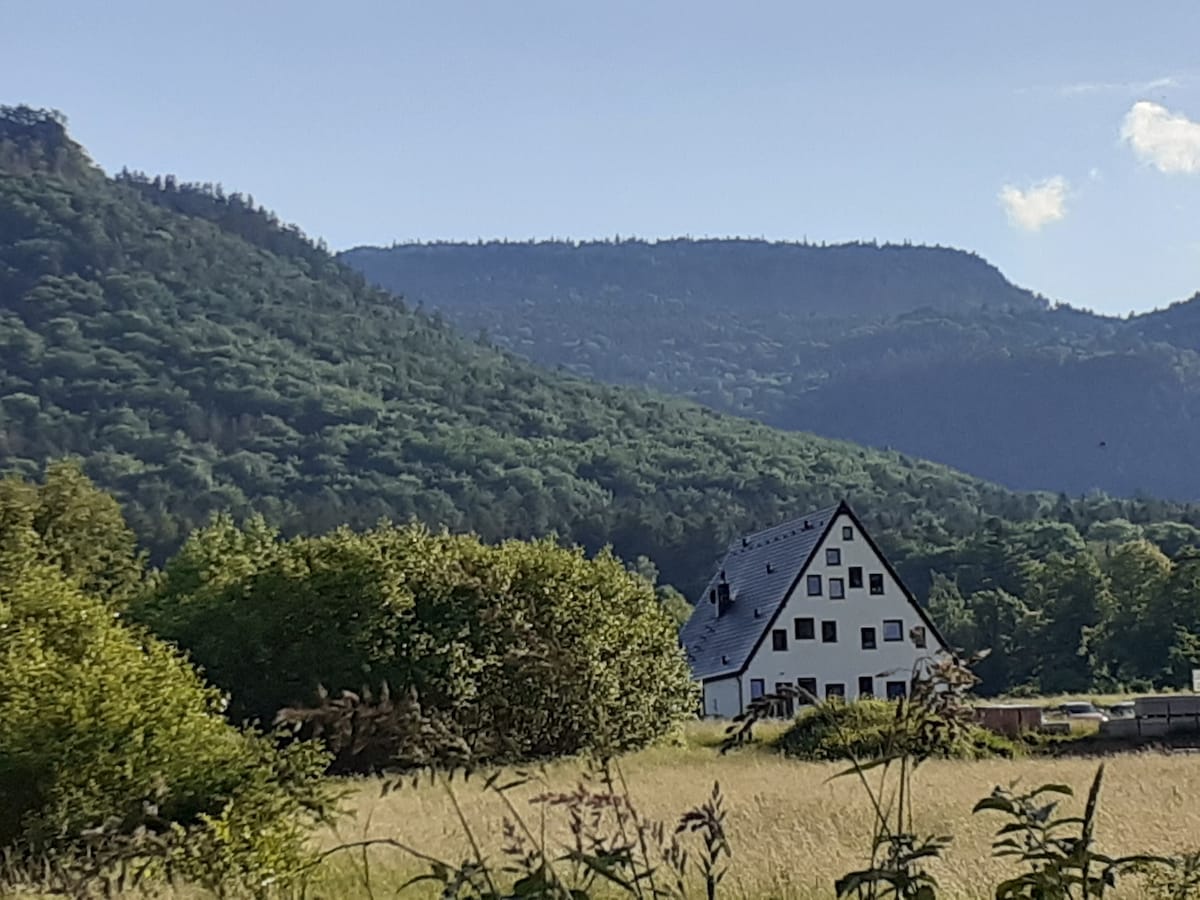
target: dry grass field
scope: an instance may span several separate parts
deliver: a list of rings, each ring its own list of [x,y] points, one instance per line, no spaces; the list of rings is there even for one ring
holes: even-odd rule
[[[868,800],[853,779],[829,780],[843,766],[791,761],[758,746],[720,758],[712,748],[720,733],[710,726],[692,731],[686,746],[654,748],[625,758],[620,766],[642,815],[672,823],[682,811],[704,800],[717,780],[725,797],[733,856],[722,896],[741,898],[832,898],[835,877],[864,863],[871,827]],[[1014,761],[932,761],[917,772],[917,832],[955,835],[949,855],[932,866],[946,897],[979,898],[1009,870],[990,855],[990,840],[1000,822],[995,814],[971,815],[972,805],[996,785],[1062,782],[1075,787],[1078,798],[1066,801],[1070,809],[1079,811],[1098,760],[1037,758]],[[1151,852],[1164,854],[1200,848],[1200,755],[1139,753],[1108,757],[1098,836],[1102,849],[1118,853]],[[356,816],[322,838],[325,846],[356,839],[389,836],[448,860],[462,860],[468,850],[444,787],[424,785],[381,797],[378,782],[355,782],[348,803]],[[499,853],[504,808],[474,781],[453,790],[489,854]],[[396,851],[373,851],[371,870],[373,895],[384,896],[421,869]],[[364,896],[360,867],[346,857],[327,870],[315,893],[322,896]],[[569,791],[581,774],[579,764],[563,762],[545,769],[546,788]],[[527,801],[538,789],[526,787],[516,793],[517,803],[536,825],[539,813]],[[550,814],[546,826],[552,839],[566,836],[561,823]],[[1138,897],[1131,885],[1117,896]]]

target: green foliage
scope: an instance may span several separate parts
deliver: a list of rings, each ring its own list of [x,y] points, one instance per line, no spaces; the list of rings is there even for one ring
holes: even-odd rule
[[[850,702],[828,701],[801,711],[793,725],[779,738],[779,746],[787,755],[806,760],[880,759],[902,750],[915,751],[917,742],[925,739],[916,732],[897,733],[897,705],[893,702],[875,699],[861,699]],[[923,744],[923,750],[933,756],[953,758],[1011,757],[1021,752],[1017,745],[981,727],[969,726],[958,732],[940,732],[936,742]]]
[[[848,498],[918,597],[928,594],[934,572],[953,583],[963,603],[946,611],[948,631],[969,650],[995,648],[980,672],[987,692],[1046,681],[1175,683],[1191,664],[1200,629],[1186,576],[1177,574],[1153,596],[1154,639],[1130,659],[1111,638],[1116,619],[1078,594],[1087,578],[1053,584],[1054,571],[1028,569],[1057,552],[1070,568],[1135,529],[1174,558],[1200,545],[1200,509],[1156,501],[1018,494],[905,455],[768,429],[685,402],[542,371],[515,357],[461,337],[435,317],[407,308],[240,194],[126,173],[107,179],[66,135],[60,115],[19,108],[0,111],[0,467],[30,476],[65,455],[119,499],[133,530],[158,564],[216,515],[257,522],[244,550],[213,544],[201,592],[215,592],[245,556],[253,572],[282,536],[370,526],[385,518],[478,533],[485,541],[555,535],[594,554],[609,545],[622,560],[646,557],[662,572],[658,599],[677,622],[687,613],[679,595],[695,597],[733,535]],[[682,260],[709,257],[717,270],[689,282],[693,296],[721,306],[721,316],[686,316],[667,298],[649,305],[671,327],[670,348],[683,343],[682,329],[732,321],[728,300],[749,283],[787,287],[829,312],[834,294],[861,298],[852,345],[830,343],[846,323],[831,330],[777,296],[778,314],[805,319],[803,341],[766,325],[779,360],[757,372],[782,372],[797,357],[827,359],[818,382],[834,384],[829,365],[892,379],[898,361],[888,356],[884,316],[900,317],[905,333],[967,333],[980,357],[1004,328],[946,326],[963,306],[1036,331],[1022,316],[1048,316],[1066,330],[1088,317],[1049,310],[981,262],[955,252],[872,247],[794,248],[681,242],[670,248],[639,244],[542,250],[581,261],[595,250],[609,265],[634,253],[654,277],[689,278]],[[59,563],[118,608],[139,588],[144,566],[110,500],[95,497],[82,521],[58,522],[55,504],[85,488],[65,467],[48,473],[35,524]],[[930,426],[939,458],[998,423],[1007,431],[999,455],[1014,460],[1011,423],[1026,415],[972,400],[982,419],[968,427]],[[766,343],[749,334],[727,352],[709,351],[692,369],[711,373],[751,358]],[[472,285],[503,249],[483,247],[480,267],[460,272]],[[917,406],[939,415],[968,405],[939,404],[933,385]],[[856,399],[843,409],[866,422],[879,418]],[[618,318],[649,334],[650,311]],[[1149,452],[1122,471],[1151,471],[1156,459]],[[888,412],[913,418],[913,403],[888,401]],[[1083,380],[1106,402],[1126,394]],[[803,380],[779,377],[780,403]],[[360,669],[346,687],[379,681]],[[938,369],[938,385],[968,384]],[[177,560],[174,591],[189,595]],[[453,257],[459,250],[422,248],[420,254]],[[762,266],[737,261],[743,253],[761,254]],[[796,270],[771,268],[781,252]],[[509,291],[501,278],[491,288],[498,300]],[[604,359],[637,343],[602,348]],[[1059,456],[1078,469],[1079,452]],[[1023,438],[1018,448],[1049,446]]]
[[[1058,802],[1050,797],[1073,795],[1068,785],[1049,784],[1018,794],[1011,790],[999,787],[975,805],[974,812],[993,811],[1006,815],[1011,821],[999,830],[993,845],[994,855],[1013,858],[1022,868],[1022,872],[996,886],[995,900],[1084,900],[1104,897],[1115,887],[1119,876],[1152,866],[1173,866],[1173,860],[1147,856],[1112,857],[1099,852],[1095,844],[1098,804],[1104,769],[1101,764],[1092,783],[1083,816],[1057,817]]]
[[[685,402],[547,372],[460,336],[435,317],[408,309],[240,194],[126,173],[112,180],[91,166],[54,116],[12,109],[0,117],[10,149],[0,160],[0,466],[31,475],[50,460],[75,454],[90,477],[120,498],[131,526],[159,563],[217,512],[244,519],[257,512],[287,535],[372,526],[382,517],[478,532],[486,541],[557,534],[594,552],[609,544],[622,559],[652,558],[668,583],[690,597],[706,582],[712,562],[735,534],[848,498],[878,533],[903,533],[886,548],[920,578],[931,549],[975,533],[991,518],[1013,521],[1069,517],[1079,527],[1118,516],[1140,525],[1167,520],[1200,523],[1196,510],[1148,501],[1059,501],[1048,495],[1018,495],[930,463],[801,434],[784,434]],[[885,266],[871,270],[881,305],[894,293]],[[1011,304],[1038,305],[996,276],[991,281]],[[857,253],[847,253],[843,273],[853,280],[862,267]],[[904,253],[869,249],[882,260],[903,261]],[[958,284],[969,284],[977,261],[968,263]],[[693,320],[672,314],[674,329]],[[937,294],[949,305],[959,289]]]
[[[48,527],[45,539],[29,522],[29,508],[40,509],[37,489],[8,482],[0,498],[0,712],[0,847],[22,856],[62,859],[94,843],[97,833],[114,842],[151,830],[169,847],[157,862],[198,881],[256,885],[291,874],[304,860],[307,825],[327,807],[326,789],[317,781],[326,760],[308,744],[280,753],[264,738],[236,731],[222,718],[223,697],[205,684],[177,652],[137,627],[123,623],[110,606],[86,594],[80,585],[93,571],[85,567],[68,576],[50,560],[45,547],[57,533]],[[49,494],[63,501],[53,521],[92,523],[97,498],[86,485],[61,472],[47,484],[72,483],[73,491]]]
[[[832,246],[741,240],[680,240],[654,242],[419,244],[349,250],[341,257],[376,283],[442,311],[468,334],[484,331],[498,345],[539,362],[611,383],[649,386],[786,429],[808,431],[934,459],[1011,487],[1053,489],[1077,495],[1097,488],[1117,494],[1197,499],[1190,448],[1200,443],[1200,296],[1165,310],[1122,320],[1056,305],[1014,286],[978,256],[948,248],[861,243]]]
[[[86,594],[103,598],[119,608],[143,588],[145,580],[145,554],[139,550],[136,537],[126,524],[120,506],[112,496],[96,488],[76,464],[59,462],[48,466],[42,483],[35,485],[14,477],[0,479],[0,503],[6,512],[0,523],[0,542],[12,530],[32,531],[38,538],[38,556],[42,561],[54,566],[77,583]]]
[[[160,586],[136,611],[155,631],[186,648],[214,682],[232,694],[232,715],[270,720],[283,708],[313,704],[321,687],[335,692],[383,682],[398,697],[414,691],[426,715],[452,721],[477,757],[530,758],[590,749],[621,750],[648,742],[694,711],[695,691],[676,638],[676,629],[646,579],[628,571],[607,551],[589,560],[580,549],[565,549],[548,540],[487,545],[475,537],[433,533],[420,526],[382,526],[362,534],[340,529],[322,537],[282,540],[259,520],[239,530],[226,518],[194,534],[167,565]],[[343,757],[346,767],[362,767]]]

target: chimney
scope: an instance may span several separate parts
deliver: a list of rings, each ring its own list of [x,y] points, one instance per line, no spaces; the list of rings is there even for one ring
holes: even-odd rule
[[[725,571],[723,569],[720,574],[720,579],[716,587],[717,603],[717,612],[718,616],[722,615],[728,610],[732,603],[732,599],[730,586],[726,579]]]

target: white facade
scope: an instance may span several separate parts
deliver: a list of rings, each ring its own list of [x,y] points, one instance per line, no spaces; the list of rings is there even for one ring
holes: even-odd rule
[[[876,697],[890,696],[908,682],[918,660],[942,650],[937,636],[915,609],[904,590],[846,512],[836,515],[807,567],[740,675],[705,684],[705,715],[737,715],[757,696],[776,692],[778,685],[802,686],[822,699],[839,693],[850,700],[869,692]],[[851,587],[852,570],[861,570],[861,586]],[[916,642],[911,634],[914,628],[920,629]],[[736,694],[737,708],[733,708],[732,694]],[[916,645],[924,635],[924,648]]]
[[[743,708],[740,684],[740,679],[736,676],[709,680],[703,684],[703,699],[705,716],[731,718],[741,713]]]

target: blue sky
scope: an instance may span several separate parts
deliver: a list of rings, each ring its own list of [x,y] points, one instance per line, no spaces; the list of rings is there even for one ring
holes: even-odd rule
[[[1193,2],[834,3],[594,2],[273,2],[28,2],[0,0],[0,101],[56,107],[68,115],[73,133],[110,172],[124,166],[240,189],[336,248],[409,239],[725,235],[833,241],[871,239],[945,244],[979,251],[1019,284],[1076,305],[1116,314],[1162,306],[1200,291],[1200,5]]]

